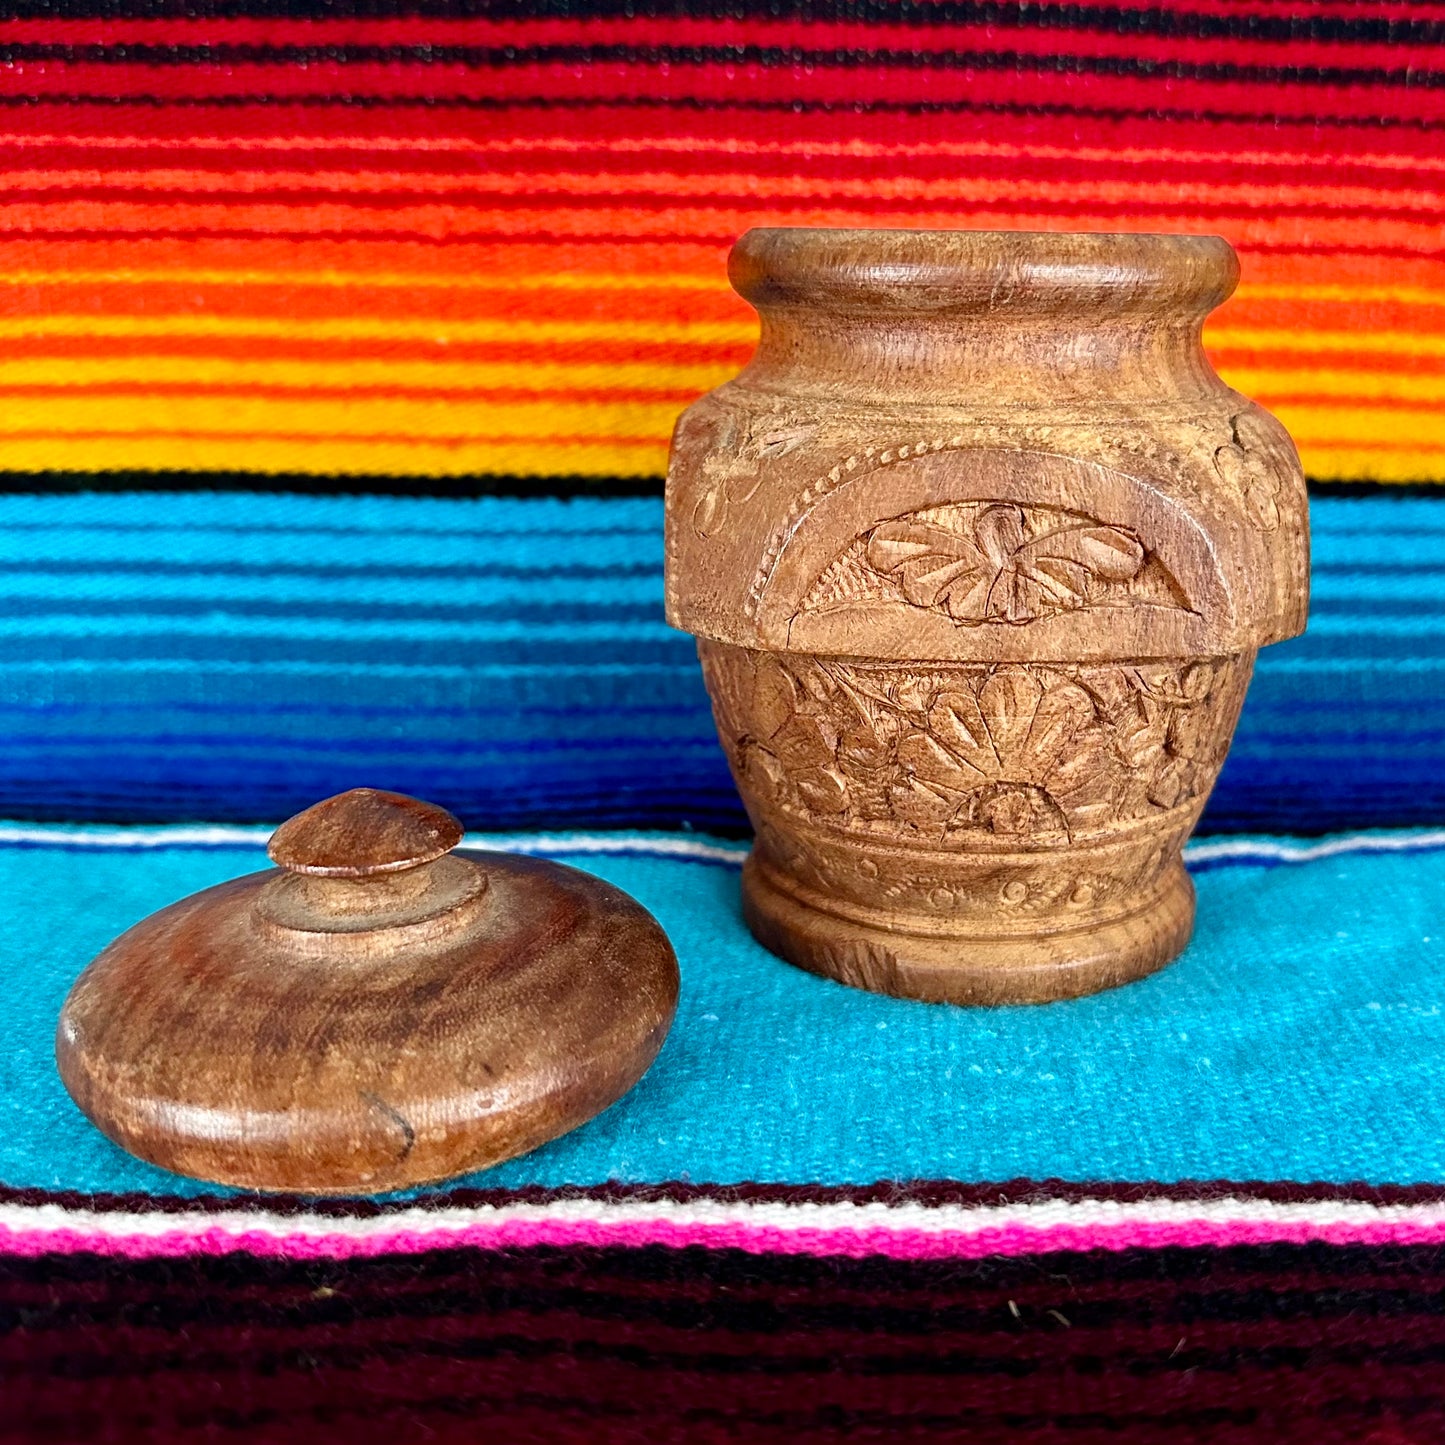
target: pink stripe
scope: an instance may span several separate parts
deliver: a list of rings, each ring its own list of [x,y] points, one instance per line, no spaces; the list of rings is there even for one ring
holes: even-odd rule
[[[1445,1243],[1445,1221],[1405,1218],[1328,1222],[1244,1219],[1236,1220],[1129,1221],[1036,1226],[1022,1223],[944,1232],[884,1228],[777,1228],[740,1222],[709,1224],[665,1220],[623,1221],[513,1220],[420,1230],[404,1229],[366,1236],[281,1234],[224,1228],[178,1229],[155,1236],[70,1228],[53,1229],[0,1226],[0,1252],[30,1257],[48,1253],[92,1252],[131,1258],[242,1253],[298,1259],[360,1257],[462,1246],[491,1249],[539,1246],[645,1246],[731,1248],[757,1253],[851,1256],[879,1255],[903,1259],[972,1258],[1069,1251],[1281,1243],[1400,1245]]]

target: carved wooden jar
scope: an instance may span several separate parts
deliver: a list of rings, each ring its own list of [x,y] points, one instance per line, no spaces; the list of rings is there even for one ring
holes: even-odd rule
[[[742,880],[747,921],[762,943],[802,967],[857,986],[921,999],[989,1003],[1058,999],[1118,984],[1158,968],[1182,951],[1193,925],[1194,894],[1180,858],[1232,739],[1257,648],[1303,631],[1308,597],[1307,501],[1297,454],[1280,424],[1217,377],[1200,349],[1201,322],[1237,284],[1237,257],[1216,237],[777,229],[747,233],[731,254],[732,284],[761,313],[761,344],[743,373],[691,406],[676,427],[667,496],[668,619],[696,636],[718,728],[758,837]]]

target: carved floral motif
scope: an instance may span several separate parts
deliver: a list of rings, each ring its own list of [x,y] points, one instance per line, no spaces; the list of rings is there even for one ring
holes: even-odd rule
[[[1119,527],[1067,523],[1030,538],[1022,507],[994,503],[975,512],[966,531],[913,517],[885,523],[870,532],[865,549],[871,567],[896,579],[911,604],[926,608],[942,607],[957,622],[976,623],[987,621],[1027,622],[1056,611],[1089,605],[1111,583],[1125,583],[1137,575],[1144,561],[1144,550],[1134,533]]]
[[[702,652],[721,732],[739,777],[780,808],[818,820],[940,840],[971,832],[1047,841],[1090,834],[1166,810],[1206,792],[1219,768],[1248,679],[1248,664],[1236,659],[1113,665],[981,665],[895,666],[757,653],[707,644]]]
[[[1293,456],[1285,454],[1275,430],[1259,414],[1244,412],[1232,416],[1230,421],[1232,441],[1218,448],[1214,457],[1216,469],[1223,480],[1241,495],[1249,521],[1261,531],[1274,531],[1280,520],[1279,505],[1282,479],[1298,468]]]
[[[804,605],[804,610],[826,610],[860,601],[892,601],[943,613],[961,627],[988,624],[1023,625],[1061,612],[1139,602],[1176,607],[1185,605],[1174,581],[1131,529],[1059,509],[992,502],[936,506],[877,524],[850,545],[821,575]]]

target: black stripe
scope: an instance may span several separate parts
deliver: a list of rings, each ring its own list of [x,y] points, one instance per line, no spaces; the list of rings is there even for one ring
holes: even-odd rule
[[[0,471],[0,493],[52,494],[56,493],[157,491],[166,492],[237,491],[271,493],[387,495],[467,498],[487,496],[522,498],[642,497],[663,495],[664,479],[659,476],[596,476],[581,474],[530,476],[511,474],[471,474],[460,476],[334,474],[121,469],[101,471]]]
[[[886,1439],[1109,1440],[1220,1439],[1211,1426],[1256,1426],[1231,1441],[1376,1438],[1323,1423],[1441,1417],[1442,1256],[1435,1247],[1381,1248],[1311,1245],[1082,1253],[1033,1258],[919,1262],[805,1258],[695,1249],[452,1251],[414,1257],[307,1262],[244,1258],[137,1261],[75,1257],[0,1261],[0,1293],[11,1329],[0,1333],[10,1432],[22,1424],[32,1439],[153,1438],[167,1423],[198,1435],[289,1424],[288,1440],[419,1438],[423,1420],[459,1420],[441,1439],[695,1440],[759,1439],[754,1427],[786,1427],[792,1440]],[[612,1416],[636,1425],[623,1436],[598,1425]],[[68,1388],[66,1382],[106,1382],[103,1389]]]
[[[111,18],[195,19],[253,17],[323,20],[414,18],[465,18],[494,21],[635,19],[663,20],[776,21],[827,24],[901,25],[926,31],[972,25],[1035,31],[1070,30],[1111,34],[1274,41],[1430,45],[1445,41],[1445,26],[1438,21],[1371,16],[1275,15],[1265,6],[1224,16],[1162,6],[1143,8],[1083,4],[971,3],[963,0],[731,0],[12,0],[0,5],[0,19]]]
[[[336,1198],[223,1191],[187,1196],[136,1192],[120,1194],[0,1186],[0,1205],[78,1210],[96,1214],[133,1213],[204,1217],[232,1212],[370,1219],[408,1210],[500,1208],[518,1204],[544,1206],[573,1201],[648,1203],[706,1201],[729,1203],[834,1204],[920,1204],[929,1207],[1103,1201],[1140,1203],[1160,1199],[1193,1202],[1260,1200],[1281,1203],[1352,1201],[1378,1206],[1445,1204],[1445,1184],[1378,1185],[1283,1181],[1202,1180],[1127,1182],[1016,1178],[1002,1181],[900,1180],[863,1185],[807,1185],[776,1183],[696,1184],[683,1181],[560,1187],[526,1186],[517,1189],[456,1187],[399,1196]]]
[[[662,476],[594,476],[580,473],[537,476],[482,473],[459,476],[333,474],[119,469],[102,471],[0,471],[0,494],[53,494],[143,492],[243,492],[324,495],[378,495],[453,498],[492,497],[523,498],[662,497],[666,483]],[[1382,497],[1445,500],[1445,480],[1404,483],[1310,478],[1307,485],[1311,495],[1325,497]]]
[[[266,1348],[260,1341],[243,1357],[233,1349],[182,1348],[137,1358],[126,1352],[63,1353],[45,1360],[45,1372],[52,1381],[130,1380],[181,1373],[202,1373],[223,1379],[245,1373],[273,1374],[317,1369],[363,1371],[373,1363],[440,1360],[584,1361],[722,1377],[758,1375],[783,1378],[824,1374],[837,1366],[836,1356],[824,1352],[773,1354],[707,1349],[705,1340],[687,1350],[504,1331],[458,1341],[398,1340],[351,1344],[317,1339],[293,1347]],[[1445,1367],[1445,1343],[1360,1345],[1356,1342],[1338,1346],[1273,1344],[1192,1349],[1172,1355],[1103,1348],[1070,1351],[1072,1368],[1093,1373],[1125,1367],[1132,1377],[1200,1371],[1331,1369],[1357,1367],[1364,1357],[1374,1367]],[[989,1351],[986,1345],[972,1344],[928,1353],[915,1349],[902,1353],[884,1337],[848,1350],[847,1369],[854,1376],[894,1379],[992,1377],[1025,1378],[1047,1370],[1058,1361]],[[34,1375],[35,1363],[29,1360],[8,1365],[0,1355],[0,1379],[23,1380]],[[1030,1310],[1052,1339],[1063,1327],[1043,1311]],[[997,1325],[997,1309],[990,1309],[981,1323]],[[1068,1328],[1085,1325],[1076,1306]],[[848,1324],[856,1323],[856,1311],[849,1311]],[[940,1331],[954,1328],[940,1321]]]
[[[86,1323],[175,1331],[209,1319],[246,1327],[277,1323],[278,1295],[289,1305],[288,1320],[314,1327],[374,1320],[496,1320],[506,1313],[549,1310],[600,1323],[646,1322],[672,1329],[724,1330],[763,1335],[845,1329],[857,1322],[858,1294],[877,1294],[867,1305],[868,1329],[880,1335],[975,1333],[997,1326],[995,1297],[1003,1290],[1033,1311],[1069,1297],[1071,1326],[1091,1330],[1176,1324],[1445,1319],[1445,1283],[1438,1246],[1280,1245],[1080,1251],[971,1261],[759,1255],[734,1249],[539,1247],[496,1252],[466,1248],[343,1260],[297,1262],[243,1254],[140,1261],[81,1254],[0,1258],[0,1340],[17,1326],[38,1337]],[[707,1282],[707,1291],[639,1288],[659,1283]],[[95,1287],[125,1285],[123,1295]]]
[[[1332,480],[1309,478],[1307,484],[1310,495],[1322,497],[1393,497],[1401,500],[1412,499],[1445,500],[1445,479],[1435,482],[1387,483],[1364,480]],[[1398,575],[1399,568],[1391,568],[1391,575]]]
[[[543,45],[522,46],[370,45],[277,46],[244,44],[152,45],[147,44],[75,45],[43,44],[0,45],[0,64],[60,63],[162,67],[247,64],[304,67],[317,64],[362,65],[463,66],[476,69],[620,64],[634,66],[756,66],[767,69],[793,68],[1000,71],[1057,75],[1089,74],[1155,80],[1184,80],[1279,85],[1394,86],[1431,90],[1445,84],[1445,72],[1405,63],[1393,68],[1243,65],[1232,62],[1199,62],[1126,56],[1082,56],[997,50],[815,49],[744,44],[723,46]]]
[[[0,93],[0,107],[77,106],[154,109],[206,109],[271,108],[380,110],[384,109],[453,110],[489,112],[526,111],[656,110],[704,113],[949,115],[956,114],[1006,115],[1028,118],[1081,118],[1118,122],[1171,122],[1307,127],[1311,129],[1409,130],[1428,134],[1445,129],[1445,120],[1426,117],[1374,114],[1351,116],[1158,107],[1099,107],[1043,103],[952,101],[811,100],[806,98],[763,100],[742,98],[708,99],[686,96],[671,98],[637,95],[594,98],[455,96],[387,96],[325,93],[297,96],[278,96],[265,92],[179,97],[161,93],[117,95],[101,92],[26,93]]]
[[[1445,1312],[1445,1254],[1438,1245],[1341,1245],[1319,1242],[1066,1251],[973,1259],[899,1259],[880,1255],[830,1256],[687,1246],[528,1246],[498,1251],[464,1247],[343,1258],[297,1259],[241,1251],[146,1259],[84,1252],[15,1255],[0,1252],[0,1277],[7,1307],[32,1290],[62,1309],[79,1300],[106,1301],[98,1286],[125,1284],[131,1308],[150,1301],[162,1304],[193,1290],[192,1303],[202,1308],[210,1300],[229,1307],[299,1289],[307,1312],[325,1320],[342,1319],[407,1298],[408,1285],[419,1296],[456,1285],[459,1308],[484,1317],[492,1306],[467,1298],[478,1279],[487,1280],[502,1299],[533,1290],[576,1290],[576,1298],[658,1299],[685,1307],[693,1321],[753,1300],[750,1290],[830,1288],[840,1296],[877,1289],[924,1309],[944,1290],[961,1306],[968,1296],[1003,1289],[1031,1294],[1065,1280],[1067,1289],[1137,1290],[1164,1283],[1200,1298],[1209,1293],[1239,1295],[1270,1281],[1289,1282],[1296,1294],[1321,1277],[1353,1297],[1385,1280],[1395,1297],[1419,1296],[1432,1317]],[[639,1294],[637,1287],[703,1280],[710,1288],[684,1298]],[[131,1319],[118,1297],[111,1297],[118,1317]],[[800,1295],[799,1308],[817,1306]]]

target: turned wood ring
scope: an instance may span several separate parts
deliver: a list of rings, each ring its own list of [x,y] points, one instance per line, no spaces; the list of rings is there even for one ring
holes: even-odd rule
[[[254,1188],[312,1193],[371,1193],[424,1183],[491,1166],[579,1126],[629,1091],[657,1055],[675,1011],[679,980],[674,953],[656,920],[628,896],[593,876],[547,861],[504,854],[453,852],[463,828],[447,811],[402,795],[358,788],[317,804],[278,828],[269,846],[274,868],[204,890],[146,918],[108,946],[81,975],[61,1011],[56,1047],[60,1075],[76,1104],[114,1143],[145,1160],[199,1179]]]

